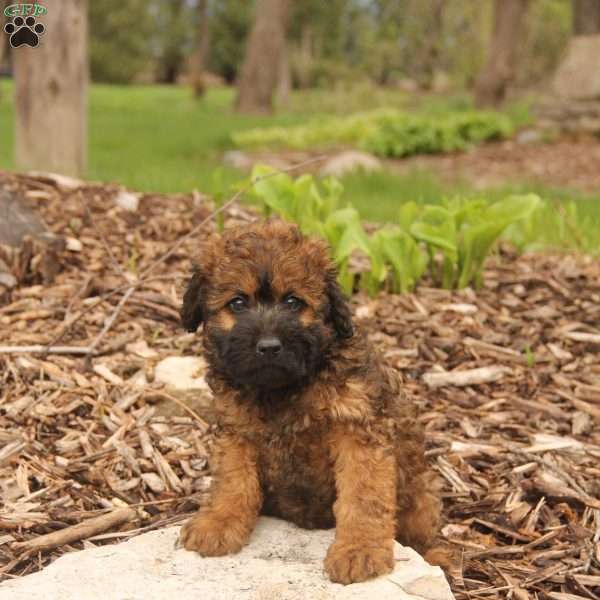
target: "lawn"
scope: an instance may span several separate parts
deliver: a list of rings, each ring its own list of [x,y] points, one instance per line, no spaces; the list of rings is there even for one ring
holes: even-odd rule
[[[216,189],[215,171],[221,171],[220,179],[226,192],[243,176],[233,169],[220,167],[222,152],[232,147],[230,136],[233,131],[276,125],[291,125],[303,123],[318,114],[339,112],[344,103],[353,110],[389,106],[430,113],[470,108],[470,99],[464,95],[425,99],[416,107],[403,92],[387,90],[369,94],[359,87],[351,93],[315,91],[293,92],[289,106],[274,117],[237,115],[232,109],[234,90],[225,88],[212,89],[199,101],[194,99],[187,88],[168,86],[111,86],[93,84],[90,93],[90,141],[88,179],[114,181],[136,190],[162,192],[185,192],[195,189],[209,194]],[[403,175],[384,172],[373,174],[354,174],[343,179],[345,199],[355,205],[365,219],[382,222],[396,220],[399,205],[408,199],[421,203],[437,203],[443,198],[459,194],[467,196],[479,195],[466,183],[444,184],[432,172],[415,170]],[[566,191],[513,182],[504,186],[485,191],[485,196],[493,200],[512,192],[534,191],[546,198],[561,201],[573,199],[589,233],[600,231],[600,198]],[[14,110],[12,97],[13,87],[10,80],[0,80],[0,169],[14,168],[12,159]],[[511,106],[506,110],[518,124],[527,123],[528,115],[526,104],[522,102]]]
[[[290,113],[268,118],[238,115],[232,111],[233,89],[212,89],[200,102],[194,99],[187,88],[168,86],[123,86],[92,85],[90,95],[90,140],[88,178],[105,181],[116,181],[136,190],[163,192],[189,191],[193,189],[211,191],[213,184],[213,172],[219,164],[220,153],[230,145],[229,137],[232,131],[274,124],[294,124],[302,121],[302,115]],[[3,79],[0,84],[0,131],[3,132],[0,144],[0,168],[12,169],[13,122],[12,83]],[[238,181],[239,175],[235,171],[225,169],[224,182]]]

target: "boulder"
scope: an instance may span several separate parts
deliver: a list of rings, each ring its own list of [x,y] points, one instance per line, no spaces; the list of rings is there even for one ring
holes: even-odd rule
[[[558,96],[564,99],[582,100],[600,98],[600,69],[598,69],[598,56],[600,56],[600,35],[591,35],[587,36],[575,36],[570,40],[567,52],[556,73],[553,83],[553,89]]]
[[[25,203],[19,194],[6,190],[0,190],[0,245],[4,244],[14,247],[19,247],[25,236],[30,236],[34,238],[39,238],[48,232],[43,222]]]
[[[348,173],[358,170],[362,170],[367,172],[371,172],[381,170],[382,166],[380,160],[371,154],[351,150],[353,151],[345,151],[338,154],[327,160],[320,169],[320,175],[340,177]]]
[[[394,572],[367,582],[345,586],[330,582],[323,571],[323,560],[334,535],[333,530],[302,530],[287,522],[269,518],[261,518],[249,544],[237,555],[213,558],[205,558],[177,547],[179,528],[173,527],[140,535],[120,544],[104,546],[66,554],[40,572],[0,584],[0,600],[145,600],[151,598],[176,598],[180,600],[319,600],[452,600],[453,596],[441,570],[428,564],[413,550],[396,545],[396,567]]]

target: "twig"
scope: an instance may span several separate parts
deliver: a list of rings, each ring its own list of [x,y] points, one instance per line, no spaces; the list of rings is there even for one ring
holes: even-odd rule
[[[512,369],[505,366],[490,366],[460,371],[442,372],[441,373],[433,372],[423,374],[423,380],[429,387],[434,388],[450,385],[458,386],[462,387],[485,383],[494,382],[502,378],[504,375],[512,373]]]
[[[136,510],[129,508],[120,508],[106,514],[85,521],[64,529],[57,531],[23,542],[17,542],[12,545],[14,549],[29,552],[39,552],[58,547],[92,537],[107,530],[133,520],[136,516]]]
[[[132,295],[136,288],[135,283],[127,290],[119,302],[117,306],[111,315],[107,320],[102,330],[101,331],[89,347],[89,351],[86,357],[86,366],[89,367],[91,363],[92,356],[100,342],[108,332],[114,323],[122,309],[131,295]]]
[[[94,353],[90,346],[55,346],[31,345],[29,346],[0,346],[0,354],[34,354],[38,353],[45,354],[63,354],[88,355]]]
[[[100,229],[95,221],[93,216],[87,203],[84,200],[84,210],[93,227],[100,239],[102,244],[110,258],[116,271],[120,275],[125,279],[127,279],[127,277],[121,266],[114,255],[103,233]]]
[[[184,402],[177,398],[161,390],[152,390],[153,395],[158,395],[164,398],[173,402],[190,414],[194,419],[196,419],[204,429],[208,430],[209,424],[197,413]]]

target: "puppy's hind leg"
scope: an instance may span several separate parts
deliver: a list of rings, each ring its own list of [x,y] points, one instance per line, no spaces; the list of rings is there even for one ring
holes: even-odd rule
[[[431,472],[425,472],[417,477],[406,486],[398,488],[398,511],[396,515],[396,539],[402,544],[413,548],[423,555],[433,544],[439,531],[441,520],[441,503],[439,497],[439,485]]]

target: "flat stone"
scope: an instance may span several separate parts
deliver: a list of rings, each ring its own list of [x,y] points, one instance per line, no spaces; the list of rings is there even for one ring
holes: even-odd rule
[[[304,530],[284,521],[270,518],[261,518],[249,544],[237,555],[213,558],[205,558],[177,547],[179,528],[173,527],[140,535],[124,543],[93,548],[65,555],[40,572],[0,584],[0,600],[146,600],[150,598],[175,598],[179,600],[416,600],[452,600],[453,596],[440,568],[430,566],[413,550],[396,544],[395,553],[397,559],[395,572],[369,581],[345,586],[330,582],[323,570],[323,560],[335,534],[333,530]]]
[[[204,378],[204,374],[206,369],[206,363],[204,359],[200,357],[189,357],[172,356],[164,359],[157,364],[155,368],[155,381],[161,382],[173,389],[182,391],[187,390],[209,390],[208,386]]]

